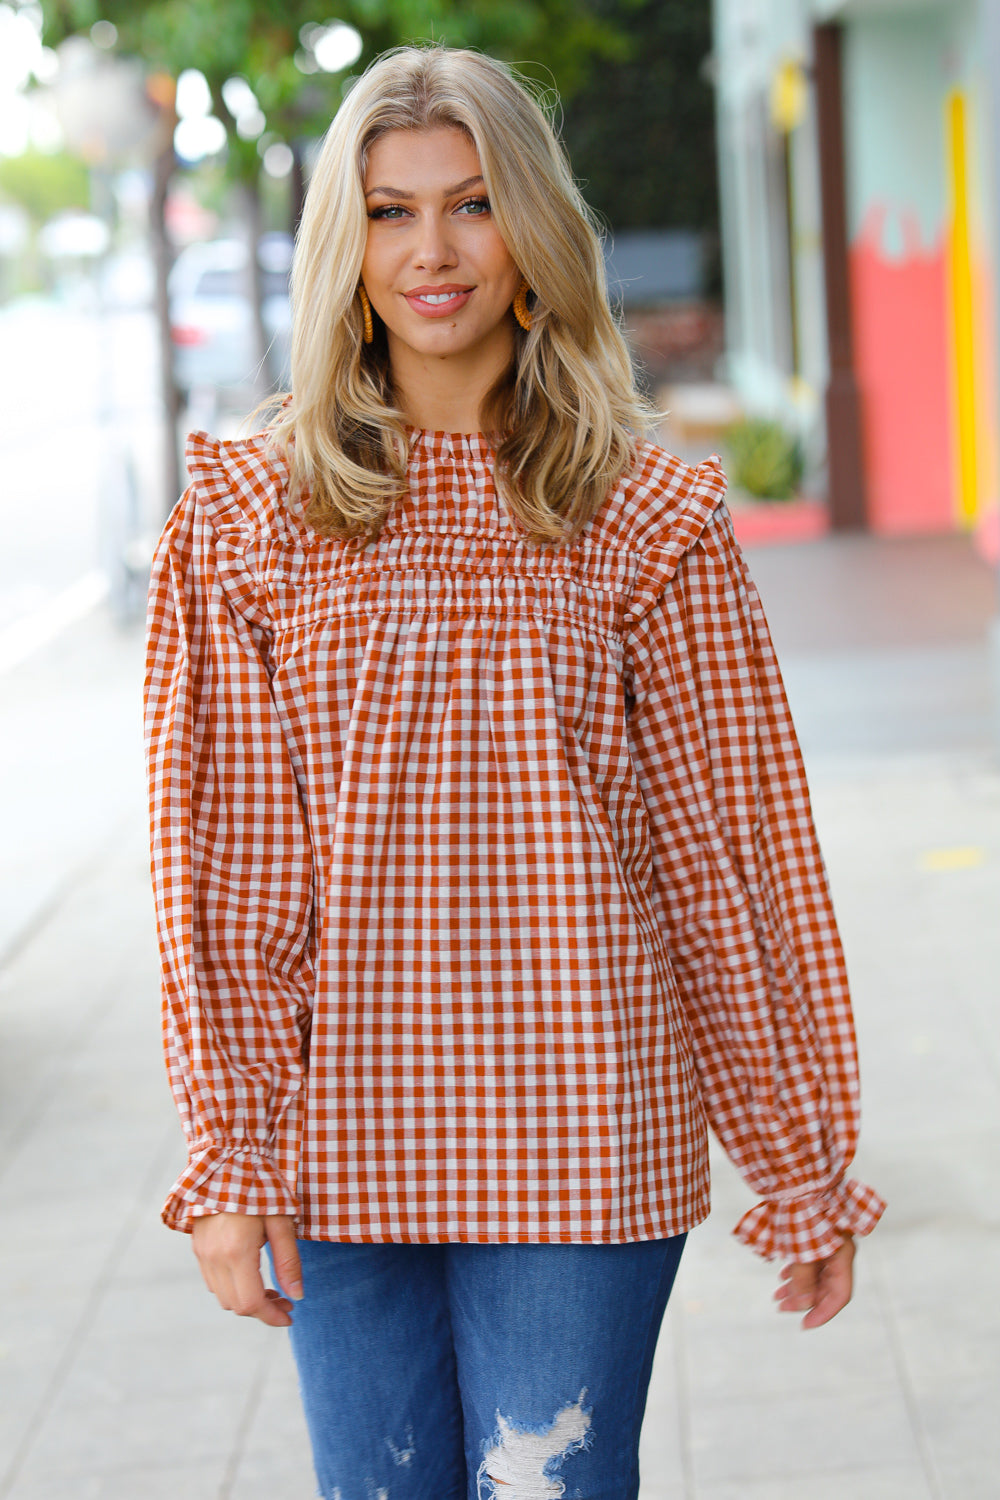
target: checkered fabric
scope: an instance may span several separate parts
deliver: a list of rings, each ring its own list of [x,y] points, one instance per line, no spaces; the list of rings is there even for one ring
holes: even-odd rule
[[[674,1235],[707,1214],[706,1116],[762,1201],[736,1231],[761,1254],[821,1259],[845,1231],[868,1232],[882,1211],[876,1193],[844,1177],[858,1133],[856,1058],[844,968],[797,747],[762,612],[732,535],[716,459],[693,470],[651,445],[579,539],[559,546],[531,543],[497,500],[489,444],[479,435],[414,434],[408,488],[374,543],[318,538],[285,504],[287,468],[262,437],[223,443],[197,433],[189,442],[190,487],[170,518],[157,551],[150,603],[146,717],[168,1068],[191,1155],[163,1213],[180,1230],[205,1212],[294,1213],[303,1237],[346,1241],[619,1242]]]

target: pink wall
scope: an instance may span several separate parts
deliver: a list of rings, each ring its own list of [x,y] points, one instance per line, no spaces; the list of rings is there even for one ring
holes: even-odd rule
[[[883,249],[886,208],[876,203],[870,208],[850,252],[851,292],[856,371],[862,398],[868,509],[872,529],[883,534],[945,530],[954,527],[953,466],[951,451],[947,290],[944,246],[924,249],[916,221],[903,217],[903,255],[890,258]]]

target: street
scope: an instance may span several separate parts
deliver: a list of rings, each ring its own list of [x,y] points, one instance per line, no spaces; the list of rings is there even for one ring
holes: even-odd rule
[[[148,310],[123,310],[101,320],[86,309],[37,298],[0,307],[0,403],[8,418],[3,444],[4,478],[0,496],[0,520],[6,541],[0,557],[0,631],[14,621],[43,610],[50,601],[100,565],[103,519],[101,483],[107,472],[107,449],[127,453],[135,466],[141,494],[159,504],[160,447],[154,321]]]
[[[38,298],[0,308],[0,402],[10,418],[4,439],[0,518],[5,542],[0,554],[0,691],[5,729],[0,748],[0,824],[4,832],[0,887],[0,955],[9,949],[81,870],[118,820],[138,771],[134,753],[119,765],[112,747],[137,745],[138,715],[131,639],[106,620],[100,644],[81,650],[81,633],[107,586],[102,572],[115,478],[111,455],[127,453],[133,463],[148,531],[161,525],[160,436],[155,378],[155,328],[149,311],[123,311],[102,322],[91,312]],[[133,688],[130,694],[114,691],[116,666]],[[52,630],[58,631],[52,651],[46,645]]]

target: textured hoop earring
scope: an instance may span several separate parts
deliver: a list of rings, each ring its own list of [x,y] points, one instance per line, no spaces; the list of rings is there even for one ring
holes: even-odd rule
[[[526,332],[531,330],[532,323],[532,315],[527,306],[527,298],[530,288],[527,278],[523,278],[513,299],[513,312],[518,323]]]
[[[362,305],[363,321],[363,340],[365,344],[372,344],[374,336],[374,331],[371,304],[363,283],[358,284],[358,294]]]

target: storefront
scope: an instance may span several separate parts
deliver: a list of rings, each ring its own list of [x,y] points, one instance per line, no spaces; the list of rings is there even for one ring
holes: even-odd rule
[[[1000,488],[998,461],[996,138],[990,60],[1000,61],[1000,19],[991,0],[715,0],[715,71],[718,97],[729,376],[747,410],[770,414],[798,428],[827,492],[834,526],[860,525],[886,535],[991,527]]]

